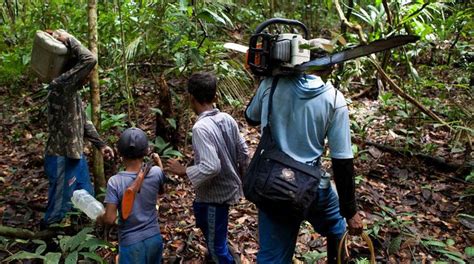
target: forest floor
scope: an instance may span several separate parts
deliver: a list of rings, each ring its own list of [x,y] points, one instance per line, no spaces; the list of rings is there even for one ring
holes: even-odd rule
[[[472,197],[465,193],[469,185],[458,171],[447,171],[419,159],[385,151],[363,142],[369,141],[391,146],[404,148],[410,137],[409,122],[403,122],[390,129],[386,129],[387,115],[379,101],[360,99],[350,104],[351,119],[365,128],[356,135],[357,149],[355,164],[356,168],[357,194],[360,209],[365,217],[364,224],[375,245],[377,258],[381,263],[428,263],[438,260],[453,261],[457,257],[466,259],[465,248],[472,245],[474,240],[474,220],[468,217],[473,211]],[[0,87],[1,114],[0,119],[0,224],[37,231],[47,200],[48,182],[42,168],[45,142],[47,138],[45,92],[39,87],[24,88],[22,94],[11,94],[8,87]],[[159,215],[162,234],[165,242],[164,263],[202,263],[205,245],[201,232],[195,227],[192,210],[193,192],[188,179],[175,179],[178,183],[167,186],[167,192],[159,199]],[[240,256],[242,263],[254,263],[258,248],[257,216],[255,206],[245,200],[230,209],[229,240]],[[313,231],[310,225],[304,221],[299,232],[294,263],[315,263],[324,260],[325,240]],[[422,127],[424,137],[413,139],[418,142],[435,143],[440,146],[434,154],[453,163],[463,163],[465,153],[450,151],[447,146],[450,136],[448,130],[427,125]],[[140,125],[151,137],[154,133],[154,114],[148,109],[156,103],[156,97],[150,87],[142,87],[137,89],[141,95],[137,100],[141,121]],[[225,108],[235,115],[253,154],[259,137],[257,128],[249,127],[243,119],[242,108],[237,109]],[[19,250],[34,250],[29,241],[9,240],[0,236],[0,260]],[[116,226],[106,232],[96,229],[95,235],[117,245]],[[363,242],[353,238],[351,245],[353,255],[367,256]],[[105,163],[107,177],[114,174],[118,160]],[[117,251],[103,250],[100,254],[110,261]],[[188,158],[192,155],[191,149],[181,149]],[[324,165],[330,168],[330,160],[325,160]],[[107,99],[103,98],[105,109],[107,111]],[[190,123],[182,127],[191,127]],[[85,151],[89,154],[90,146]]]

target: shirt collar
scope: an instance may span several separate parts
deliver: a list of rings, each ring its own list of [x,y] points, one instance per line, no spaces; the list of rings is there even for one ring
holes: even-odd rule
[[[213,116],[219,113],[220,112],[219,109],[215,108],[214,109],[202,112],[198,117],[198,121],[208,116]]]

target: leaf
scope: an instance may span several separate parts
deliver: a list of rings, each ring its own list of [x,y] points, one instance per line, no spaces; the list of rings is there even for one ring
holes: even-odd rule
[[[57,252],[50,252],[46,254],[44,258],[45,261],[43,262],[46,264],[58,264],[60,261],[61,257],[61,253]]]
[[[93,230],[94,229],[90,227],[86,227],[73,237],[69,238],[65,245],[64,250],[64,252],[71,251],[73,251],[77,249],[79,245],[85,241],[87,237],[88,233],[92,232]]]
[[[176,150],[174,150],[170,148],[164,151],[163,156],[179,157],[183,157],[184,155],[180,152]]]
[[[462,254],[458,252],[451,251],[439,249],[437,249],[434,251],[441,253],[442,253],[447,257],[458,262],[459,263],[465,264],[465,261],[461,258],[463,258]]]
[[[457,256],[449,254],[445,254],[445,256],[457,262],[458,263],[463,264],[467,263],[464,260]]]
[[[202,9],[202,12],[199,13],[198,17],[200,18],[204,18],[206,21],[211,22],[219,22],[223,24],[224,25],[226,25],[226,21],[220,16],[214,12],[206,8]]]
[[[79,252],[75,251],[71,253],[66,257],[65,262],[65,264],[73,264],[77,263],[78,257],[78,253]]]
[[[3,260],[3,261],[8,262],[14,260],[31,259],[44,259],[44,257],[40,255],[34,253],[23,251],[21,251],[17,253]]]
[[[400,249],[401,244],[402,240],[402,236],[400,235],[390,241],[390,244],[388,250],[389,254],[393,254],[397,253]]]
[[[83,243],[79,246],[77,251],[81,251],[82,249],[86,248],[90,251],[93,251],[99,247],[113,247],[113,245],[103,240],[93,237],[92,237],[88,239]]]
[[[100,263],[105,263],[103,259],[98,255],[96,253],[88,252],[80,252],[79,254],[87,258],[89,258],[95,260]]]
[[[469,258],[474,257],[474,247],[466,247],[464,251],[465,251],[465,253]]]
[[[133,59],[137,54],[137,52],[138,48],[141,43],[142,39],[142,36],[140,35],[131,42],[129,44],[125,49],[126,59],[129,60]]]
[[[36,254],[40,255],[45,251],[47,246],[45,245],[47,244],[41,244],[43,245],[39,245],[35,251]]]
[[[440,241],[432,240],[424,240],[426,241],[422,241],[422,245],[423,244],[426,246],[432,246],[444,248],[447,246],[446,244]]]
[[[65,252],[67,251],[66,247],[67,247],[68,240],[72,237],[68,236],[64,236],[60,238],[59,243],[61,251]]]
[[[176,129],[177,126],[176,121],[174,118],[168,118],[166,119],[167,121],[173,129]]]
[[[150,110],[154,113],[158,114],[158,115],[162,116],[163,114],[162,110],[158,108],[155,108],[151,107]]]
[[[447,238],[446,243],[448,246],[453,246],[455,243],[456,242],[452,239],[448,239]]]
[[[166,149],[165,148],[169,146],[169,143],[165,142],[165,141],[162,137],[158,136],[157,136],[153,145],[157,148],[157,151],[161,153],[161,152]]]

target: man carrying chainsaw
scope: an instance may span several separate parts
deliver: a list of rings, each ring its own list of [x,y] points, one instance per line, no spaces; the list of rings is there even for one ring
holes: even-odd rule
[[[237,123],[231,116],[216,109],[213,105],[216,96],[217,80],[212,73],[194,73],[188,81],[188,91],[190,95],[191,106],[195,113],[199,115],[197,120],[193,127],[192,143],[195,156],[195,164],[186,168],[176,160],[168,160],[169,171],[180,176],[188,176],[196,192],[196,196],[193,206],[196,224],[203,232],[207,245],[209,262],[221,264],[238,263],[239,259],[233,257],[227,243],[227,231],[229,206],[238,202],[242,195],[242,186],[241,177],[247,166],[248,154],[247,146],[239,131]]]
[[[166,177],[160,167],[154,166],[147,170],[141,171],[144,166],[143,159],[148,153],[148,139],[145,133],[141,130],[137,128],[129,128],[123,132],[117,144],[120,155],[123,159],[125,170],[120,172],[109,179],[107,186],[106,196],[104,200],[106,207],[105,214],[97,219],[97,223],[114,224],[117,217],[117,210],[119,213],[119,263],[138,263],[149,264],[153,263],[160,264],[161,262],[163,247],[163,243],[160,231],[156,206],[158,195],[161,191]],[[144,173],[143,180],[138,187],[138,191],[132,201],[126,201],[124,196],[128,188],[140,177],[139,173]],[[132,209],[130,214],[125,215],[123,211],[123,203],[132,203]]]
[[[93,189],[90,178],[86,158],[83,153],[84,143],[84,138],[88,140],[108,158],[113,157],[113,150],[101,140],[92,122],[87,118],[81,102],[80,91],[84,84],[88,83],[90,74],[97,61],[93,54],[72,36],[63,31],[55,34],[59,34],[55,37],[68,47],[71,57],[66,65],[66,70],[48,85],[48,118],[49,138],[46,146],[45,165],[45,172],[49,180],[48,193],[48,202],[46,214],[41,224],[43,228],[51,224],[60,222],[71,207],[71,197],[74,190],[84,189],[93,194]]]
[[[351,146],[348,109],[343,95],[339,92],[328,82],[324,83],[321,78],[315,75],[303,74],[295,76],[281,76],[273,95],[272,120],[272,134],[277,144],[283,152],[300,162],[314,165],[314,170],[320,169],[320,158],[324,151],[324,142],[327,137],[332,159],[333,171],[339,198],[333,190],[330,183],[330,174],[323,172],[317,192],[317,198],[311,205],[306,217],[290,219],[286,221],[281,221],[284,215],[273,214],[260,209],[258,213],[259,241],[260,247],[257,257],[257,262],[261,264],[266,263],[291,263],[299,229],[302,220],[308,220],[316,231],[327,238],[327,249],[328,263],[336,263],[337,251],[338,244],[346,229],[346,218],[350,234],[360,234],[362,230],[362,223],[356,207],[353,161]],[[262,81],[254,97],[248,106],[245,115],[249,124],[265,126],[267,122],[267,113],[266,109],[269,98],[269,92],[273,78],[269,77]]]
[[[291,263],[300,224],[304,220],[310,221],[316,231],[327,238],[328,256],[328,263],[336,263],[338,243],[345,232],[347,223],[350,234],[362,234],[362,220],[357,211],[355,195],[354,172],[348,109],[343,95],[334,88],[330,82],[325,82],[317,75],[328,74],[333,65],[417,41],[418,36],[406,35],[394,36],[330,54],[326,52],[331,41],[316,39],[309,40],[309,29],[300,21],[281,18],[273,18],[259,24],[250,39],[248,48],[230,43],[223,46],[238,51],[247,50],[247,65],[255,75],[265,77],[247,108],[245,114],[248,124],[262,126],[261,138],[243,181],[243,190],[246,198],[257,205],[259,212],[259,236],[260,250],[257,256],[258,263]],[[321,160],[327,138],[332,160],[332,167],[339,198],[330,185],[330,175],[321,168]],[[288,26],[301,29],[296,33],[281,33],[273,34],[268,31],[269,26]],[[308,75],[305,71],[314,72]],[[321,52],[313,48],[319,48]]]
[[[348,109],[343,95],[334,88],[330,82],[325,82],[318,76],[299,71],[295,67],[310,60],[311,55],[309,50],[300,47],[304,44],[317,46],[319,40],[307,41],[308,29],[300,21],[281,19],[270,19],[259,25],[250,40],[248,64],[254,74],[265,76],[244,114],[249,124],[262,126],[262,136],[244,180],[244,190],[246,197],[258,206],[259,248],[256,261],[261,264],[291,263],[301,222],[306,219],[318,233],[327,238],[327,249],[328,263],[336,263],[338,245],[346,230],[346,220],[350,234],[360,234],[362,230],[362,221],[357,211]],[[338,197],[330,185],[330,175],[321,168],[321,159],[327,137],[330,150]],[[263,30],[272,24],[282,24],[300,27],[305,35],[287,34],[272,35]]]

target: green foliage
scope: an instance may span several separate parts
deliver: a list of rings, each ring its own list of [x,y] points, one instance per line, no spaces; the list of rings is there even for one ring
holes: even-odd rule
[[[123,113],[119,114],[109,114],[106,112],[102,112],[101,115],[101,125],[100,127],[102,131],[108,131],[113,128],[117,128],[120,130],[127,126],[126,120],[127,114]]]
[[[359,258],[361,259],[356,259],[355,262],[357,264],[368,264],[370,263],[368,259],[366,258]]]
[[[302,256],[304,260],[305,263],[316,263],[320,260],[327,256],[327,252],[324,252],[312,251],[307,253]]]
[[[430,239],[423,239],[421,242],[424,246],[434,252],[438,253],[444,257],[448,259],[456,261],[458,263],[466,263],[465,258],[462,253],[458,252],[453,246],[455,242],[451,239],[446,240],[446,242],[444,242],[437,240],[429,238]]]
[[[45,252],[46,248],[46,242],[42,240],[32,240],[31,242],[39,245],[36,249],[34,253],[24,251],[20,251],[5,259],[5,262],[9,262],[15,260],[36,259],[40,259],[49,264],[56,264],[61,262],[61,258],[67,264],[77,263],[80,255],[84,257],[92,259],[100,263],[105,263],[103,259],[94,252],[99,248],[104,248],[113,247],[110,243],[103,241],[90,234],[94,229],[90,227],[86,227],[74,236],[58,236],[61,252]]]
[[[185,156],[180,152],[177,150],[173,149],[173,147],[161,137],[157,136],[154,142],[150,142],[149,144],[154,147],[156,152],[163,158],[177,158]]]

